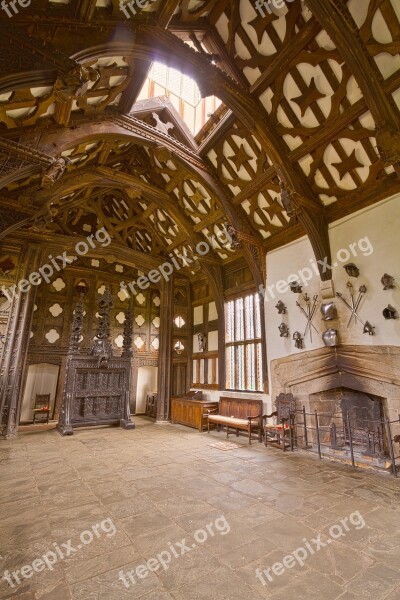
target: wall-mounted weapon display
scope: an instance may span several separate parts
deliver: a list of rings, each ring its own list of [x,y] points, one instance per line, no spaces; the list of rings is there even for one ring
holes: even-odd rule
[[[293,281],[289,284],[290,286],[290,290],[294,293],[302,293],[302,287],[298,281]]]
[[[330,328],[323,333],[322,338],[324,343],[326,347],[335,347],[339,345],[339,339],[338,332],[336,329]]]
[[[384,290],[390,290],[395,288],[395,282],[394,277],[386,273],[382,276],[381,281]]]
[[[318,335],[319,333],[313,322],[313,319],[315,314],[318,301],[318,295],[314,295],[311,303],[311,298],[310,298],[307,293],[303,297],[306,304],[306,308],[302,307],[300,303],[296,300],[296,304],[300,309],[305,316],[307,320],[307,324],[304,333],[304,339],[309,331],[310,336],[310,340],[312,343],[312,329],[314,329]]]
[[[289,330],[288,326],[284,323],[281,323],[278,328],[280,332],[280,337],[288,337],[289,335]]]
[[[364,326],[363,331],[364,335],[366,333],[372,336],[375,332],[374,331],[375,327],[373,326],[367,321]]]
[[[325,303],[321,304],[320,310],[322,315],[322,320],[325,321],[335,320],[337,317],[337,309],[333,301],[328,303]]]
[[[347,274],[352,277],[356,278],[359,276],[360,272],[358,267],[353,263],[349,263],[346,265],[344,265],[344,269],[345,269]]]
[[[396,309],[392,306],[389,304],[383,311],[383,315],[386,320],[395,319],[399,318],[398,317],[398,314]]]
[[[358,321],[364,326],[363,333],[367,333],[370,335],[374,335],[374,328],[368,321],[364,322],[360,317],[358,313],[362,299],[367,291],[367,289],[365,285],[360,286],[357,297],[355,300],[353,284],[350,282],[346,283],[350,294],[351,304],[345,299],[342,293],[338,292],[337,291],[336,295],[347,307],[350,311],[351,315],[346,328],[349,328],[354,318],[354,323]]]
[[[304,347],[304,342],[303,337],[300,332],[296,331],[293,335],[293,339],[295,342],[295,347],[298,349],[303,349]]]
[[[279,300],[275,307],[278,311],[278,314],[286,314],[287,312],[287,308],[284,303],[280,300]]]

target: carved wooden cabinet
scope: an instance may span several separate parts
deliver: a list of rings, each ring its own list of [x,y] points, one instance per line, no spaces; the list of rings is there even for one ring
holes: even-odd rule
[[[129,430],[135,428],[135,424],[131,420],[129,406],[131,358],[113,357],[108,359],[106,364],[101,364],[97,356],[73,355],[68,357],[62,406],[58,429],[61,435],[73,435],[73,427],[97,425],[118,425]]]
[[[171,400],[171,422],[185,425],[190,427],[197,428],[200,432],[207,428],[207,417],[205,415],[208,410],[218,410],[218,402],[203,400],[196,400],[188,398],[174,397]]]

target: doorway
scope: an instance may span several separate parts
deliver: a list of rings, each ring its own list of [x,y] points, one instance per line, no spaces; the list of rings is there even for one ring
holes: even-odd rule
[[[33,423],[33,411],[35,404],[35,399],[37,394],[50,394],[50,419],[53,418],[55,400],[59,374],[59,366],[48,363],[43,363],[39,364],[29,365],[27,375],[22,403],[19,424],[26,424]]]

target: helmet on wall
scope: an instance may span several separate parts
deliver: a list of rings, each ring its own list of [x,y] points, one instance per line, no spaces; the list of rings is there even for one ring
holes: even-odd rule
[[[334,347],[338,346],[339,343],[338,332],[336,329],[331,328],[324,332],[322,336],[323,341],[326,347]]]

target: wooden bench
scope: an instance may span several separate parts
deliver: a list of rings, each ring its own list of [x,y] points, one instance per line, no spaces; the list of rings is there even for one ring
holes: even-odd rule
[[[258,431],[258,442],[262,440],[262,400],[251,400],[225,397],[221,397],[219,401],[218,413],[210,411],[208,413],[208,434],[210,431],[210,424],[215,424],[218,430],[221,425],[226,426],[227,439],[228,438],[230,429],[235,429],[237,437],[240,430],[248,432],[249,444],[251,444],[252,437],[252,433]]]

